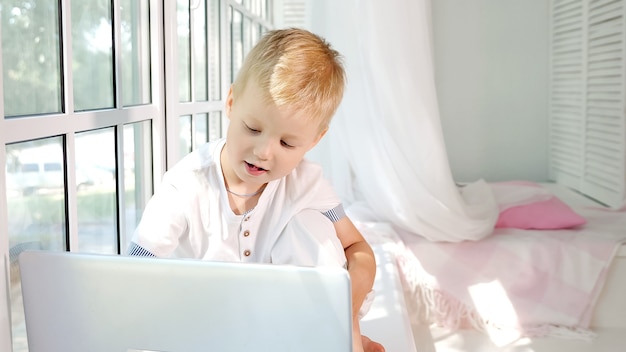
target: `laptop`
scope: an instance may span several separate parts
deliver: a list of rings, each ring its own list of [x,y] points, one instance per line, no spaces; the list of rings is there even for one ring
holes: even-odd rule
[[[301,267],[280,265],[214,262],[180,259],[168,259],[43,251],[24,251],[19,258],[27,337],[30,352],[175,352],[214,351],[218,352],[267,351],[275,352],[298,351],[352,352],[350,277],[345,269],[332,267]]]

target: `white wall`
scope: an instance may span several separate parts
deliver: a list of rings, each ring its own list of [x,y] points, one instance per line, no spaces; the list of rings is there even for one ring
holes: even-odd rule
[[[546,182],[548,174],[548,0],[432,0],[435,71],[442,125],[453,176],[458,181],[471,181],[481,178],[491,181],[521,179]]]
[[[432,16],[435,75],[442,127],[451,169],[455,180],[470,182],[481,178],[490,181],[521,179],[541,182],[548,180],[548,136],[549,0],[425,0],[431,2]],[[313,29],[324,28],[327,13],[312,12]],[[407,32],[405,40],[410,40],[414,35]],[[321,10],[322,6],[313,6],[313,10]],[[388,1],[390,7],[394,1]]]

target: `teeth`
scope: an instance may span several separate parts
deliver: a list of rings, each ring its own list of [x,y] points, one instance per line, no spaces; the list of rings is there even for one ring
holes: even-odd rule
[[[255,165],[250,163],[246,162],[249,166],[250,167],[253,169],[262,171],[266,171],[266,170]]]

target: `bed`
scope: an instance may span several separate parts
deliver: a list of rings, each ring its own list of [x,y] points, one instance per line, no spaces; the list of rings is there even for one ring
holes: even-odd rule
[[[540,192],[561,202],[576,215],[584,219],[583,223],[573,226],[559,225],[552,229],[496,228],[493,234],[480,241],[463,243],[434,243],[387,223],[355,222],[376,251],[379,267],[375,286],[383,295],[377,299],[380,308],[388,312],[387,321],[396,316],[395,324],[381,324],[382,318],[372,317],[364,322],[364,330],[385,342],[411,338],[417,351],[615,351],[626,344],[626,268],[626,209],[609,210],[565,187],[554,184],[540,184]],[[547,220],[554,222],[554,214],[542,210]],[[389,270],[388,256],[395,261],[395,270]],[[537,199],[526,204],[541,203],[547,199]],[[396,290],[390,283],[401,282]]]

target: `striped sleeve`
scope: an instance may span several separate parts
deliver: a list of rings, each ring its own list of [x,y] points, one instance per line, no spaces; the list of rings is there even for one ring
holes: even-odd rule
[[[133,242],[132,241],[127,251],[127,255],[132,256],[157,257],[149,251],[144,248]]]
[[[343,204],[340,204],[336,206],[336,207],[325,212],[323,212],[323,216],[324,215],[328,218],[334,223],[340,220],[344,217],[346,216],[345,211],[342,205]]]

